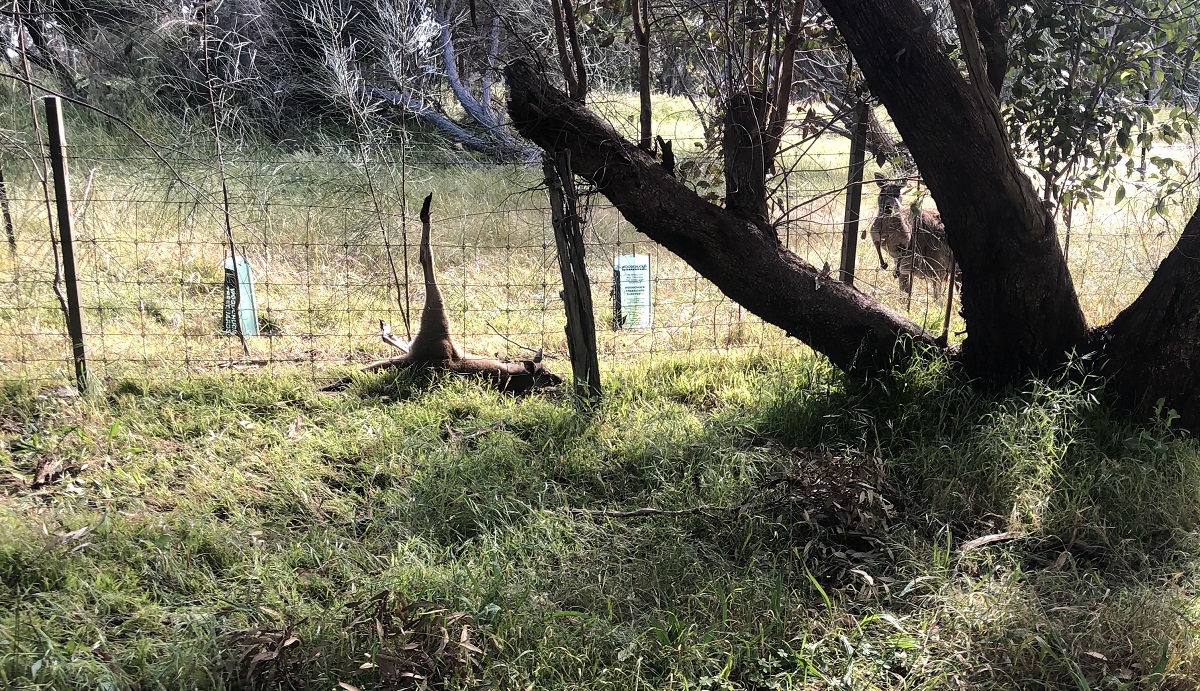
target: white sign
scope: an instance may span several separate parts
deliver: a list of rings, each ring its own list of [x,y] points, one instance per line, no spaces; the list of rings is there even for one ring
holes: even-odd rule
[[[650,255],[635,254],[618,256],[614,264],[614,328],[643,329],[650,328],[652,323],[651,296]]]

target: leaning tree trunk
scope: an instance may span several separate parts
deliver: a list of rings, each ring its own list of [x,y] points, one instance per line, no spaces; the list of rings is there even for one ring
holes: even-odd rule
[[[1152,413],[1159,399],[1164,399],[1167,408],[1174,408],[1181,416],[1181,423],[1193,431],[1200,431],[1200,349],[1200,209],[1196,209],[1177,245],[1161,264],[1150,283],[1134,303],[1124,310],[1107,326],[1096,331],[1094,342],[1104,356],[1102,373],[1108,375],[1110,387],[1135,415],[1144,416]]]
[[[545,150],[570,150],[573,171],[592,182],[638,230],[680,257],[734,301],[826,355],[839,368],[875,372],[906,362],[914,343],[936,349],[935,338],[914,323],[814,267],[780,245],[772,234],[750,220],[703,200],[654,161],[651,156],[617,134],[612,127],[547,83],[530,64],[520,59],[506,66],[509,111],[514,127]]]
[[[1046,373],[1064,360],[1064,354],[1086,344],[1087,328],[1050,216],[1042,209],[1031,183],[1016,161],[990,84],[970,84],[945,54],[939,34],[915,0],[823,0],[873,91],[888,109],[939,207],[957,263],[962,267],[962,308],[969,332],[961,354],[968,374],[995,384],[1013,382],[1028,374]]]

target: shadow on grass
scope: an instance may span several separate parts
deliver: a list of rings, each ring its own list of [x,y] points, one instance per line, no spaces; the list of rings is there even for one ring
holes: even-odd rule
[[[83,688],[353,686],[403,689],[382,670],[420,669],[416,662],[377,666],[398,639],[362,634],[363,604],[382,592],[408,617],[425,617],[407,604],[428,601],[434,628],[467,625],[469,647],[454,648],[455,685],[485,681],[498,688],[755,688],[824,686],[1014,688],[1115,687],[1123,683],[1194,683],[1195,528],[1200,510],[1200,456],[1194,442],[1163,423],[1142,428],[1113,416],[1093,382],[1040,384],[988,398],[975,395],[936,362],[869,385],[849,382],[806,355],[691,358],[624,370],[606,379],[606,399],[585,417],[564,396],[512,398],[457,378],[380,377],[348,397],[321,396],[288,377],[222,378],[112,388],[108,398],[46,403],[18,390],[5,398],[6,411],[38,411],[37,428],[5,433],[5,472],[24,474],[34,454],[63,453],[79,463],[42,492],[5,484],[0,579],[6,604],[0,667],[5,683]],[[965,553],[966,542],[989,533],[1004,537]],[[620,515],[642,507],[667,513]]]

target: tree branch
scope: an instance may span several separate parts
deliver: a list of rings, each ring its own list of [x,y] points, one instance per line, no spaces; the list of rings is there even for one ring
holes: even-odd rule
[[[807,0],[794,0],[793,11],[789,21],[782,51],[779,59],[774,82],[774,93],[769,115],[766,119],[764,160],[771,165],[778,150],[787,121],[791,95],[796,53],[805,24],[804,15]]]
[[[535,160],[537,156],[536,150],[523,147],[521,143],[510,137],[512,144],[511,148],[499,142],[482,138],[472,133],[445,115],[407,95],[396,91],[374,87],[364,87],[364,92],[371,97],[380,99],[400,108],[406,113],[439,130],[444,134],[468,148],[500,160],[517,160],[528,162]]]
[[[1009,6],[1008,0],[971,0],[980,42],[981,42],[986,60],[986,73],[993,92],[999,98],[1008,67],[1008,38],[1003,25]]]
[[[706,201],[671,176],[647,154],[577,102],[551,86],[529,63],[519,59],[506,66],[509,114],[516,129],[547,151],[569,149],[575,173],[594,183],[632,225],[688,263],[734,301],[813,347],[842,369],[877,372],[907,361],[921,345],[936,350],[934,337],[903,316],[828,276],[762,233],[756,225]]]

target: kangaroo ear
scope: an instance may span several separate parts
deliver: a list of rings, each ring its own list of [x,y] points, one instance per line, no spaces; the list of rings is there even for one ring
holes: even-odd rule
[[[522,363],[526,373],[530,374],[534,374],[537,369],[534,361],[527,360]]]
[[[540,347],[536,352],[534,359],[532,361],[533,364],[540,363],[543,359],[543,351]]]

